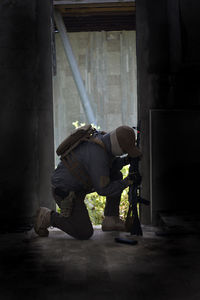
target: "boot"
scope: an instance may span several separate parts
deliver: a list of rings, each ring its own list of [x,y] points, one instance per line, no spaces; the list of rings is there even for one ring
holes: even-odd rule
[[[125,231],[125,225],[123,221],[117,216],[105,216],[105,217],[102,223],[102,231]]]
[[[34,229],[37,234],[42,237],[47,237],[49,234],[49,232],[47,228],[50,227],[51,210],[47,208],[43,207],[40,207],[38,211],[37,210],[36,220],[34,225]]]

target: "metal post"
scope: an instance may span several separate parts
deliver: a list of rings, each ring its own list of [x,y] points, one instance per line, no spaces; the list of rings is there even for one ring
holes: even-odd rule
[[[59,11],[55,9],[54,14],[55,22],[61,36],[65,51],[73,76],[76,85],[78,90],[83,107],[87,118],[89,123],[96,125],[96,119],[94,113],[92,109],[91,104],[84,86],[76,61],[75,57],[74,57],[72,49],[67,35],[67,31],[61,15]]]

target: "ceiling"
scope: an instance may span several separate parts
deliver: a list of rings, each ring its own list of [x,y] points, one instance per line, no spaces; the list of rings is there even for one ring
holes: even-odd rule
[[[64,22],[68,32],[96,31],[100,31],[105,30],[105,31],[122,30],[135,30],[135,20],[136,8],[135,1],[129,0],[120,1],[114,0],[78,0],[64,1],[58,0],[54,0],[53,3],[55,8],[59,10],[63,17]]]

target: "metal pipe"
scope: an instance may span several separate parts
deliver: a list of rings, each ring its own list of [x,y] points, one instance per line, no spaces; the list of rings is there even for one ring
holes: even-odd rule
[[[78,90],[83,107],[84,110],[89,123],[96,125],[96,120],[91,104],[83,83],[75,57],[74,57],[72,49],[67,35],[67,31],[60,12],[58,10],[54,10],[54,16],[56,24],[57,27],[61,36],[65,51],[73,76],[76,85]]]

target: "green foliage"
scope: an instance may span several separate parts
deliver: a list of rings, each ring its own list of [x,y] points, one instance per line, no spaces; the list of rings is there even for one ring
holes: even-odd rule
[[[80,127],[85,125],[85,123],[79,123],[79,121],[74,121],[76,122],[72,122],[72,124],[75,128],[76,129]],[[95,127],[98,131],[100,128],[101,127],[97,125],[97,126],[93,124],[91,124],[94,129]]]
[[[103,218],[106,199],[106,197],[98,195],[96,192],[86,195],[85,202],[86,205],[88,210],[91,221],[94,225],[98,225],[102,223]],[[123,190],[121,197],[120,207],[119,207],[121,219],[125,220],[128,210],[129,203],[128,200],[128,189],[130,188],[127,188]],[[124,166],[122,170],[123,176],[125,178],[128,174],[128,166]]]

